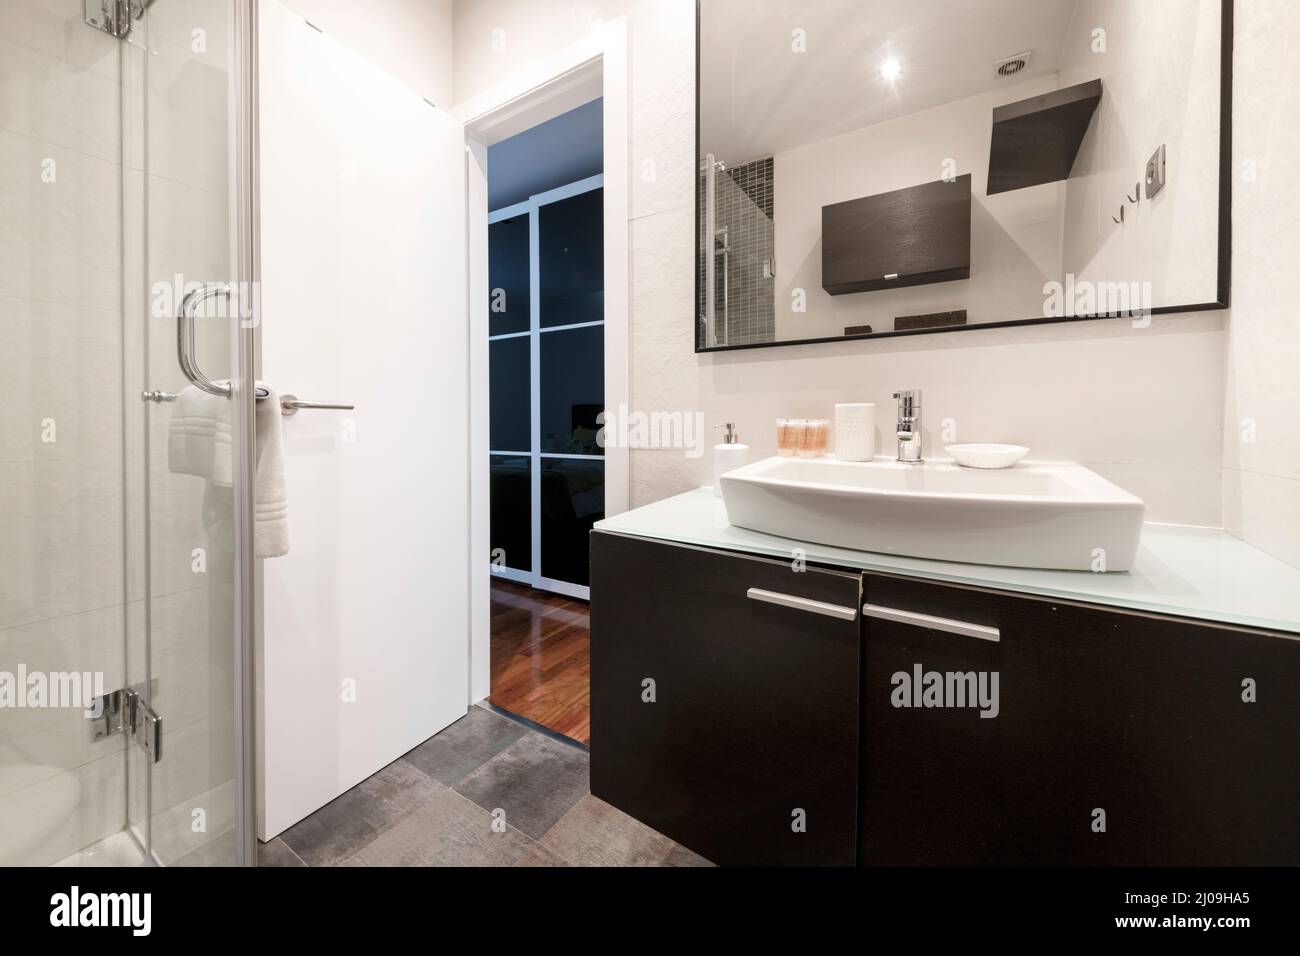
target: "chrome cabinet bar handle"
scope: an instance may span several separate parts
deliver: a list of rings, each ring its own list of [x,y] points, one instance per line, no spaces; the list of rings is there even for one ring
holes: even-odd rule
[[[301,401],[293,394],[287,394],[281,397],[281,407],[283,415],[290,416],[296,414],[299,409],[351,410],[355,408],[354,404],[338,403]]]
[[[806,598],[755,588],[749,588],[746,595],[750,599],[782,606],[848,621],[856,620],[857,615],[856,608],[841,606]]]
[[[973,624],[966,622],[864,603],[862,610],[863,616],[887,621],[932,629],[993,642],[1000,642],[1000,630],[996,628]]]

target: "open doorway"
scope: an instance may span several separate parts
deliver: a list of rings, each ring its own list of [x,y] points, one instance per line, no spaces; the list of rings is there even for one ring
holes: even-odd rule
[[[603,103],[598,97],[492,145],[487,151],[488,417],[491,580],[491,704],[586,745],[589,739],[588,540],[592,527],[605,513],[605,461],[598,435],[604,407],[604,266]]]
[[[628,405],[629,186],[630,154],[627,23],[621,18],[601,25],[562,50],[511,75],[458,109],[466,127],[469,250],[471,433],[470,700],[494,706],[584,746],[589,740],[587,591],[589,531],[599,517],[619,514],[630,506],[629,449],[601,442],[597,434],[602,410],[621,415]],[[513,409],[513,418],[497,418],[503,403]]]

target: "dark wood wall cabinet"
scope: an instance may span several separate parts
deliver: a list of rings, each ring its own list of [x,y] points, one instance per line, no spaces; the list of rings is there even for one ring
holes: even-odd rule
[[[822,286],[830,295],[837,295],[965,279],[970,277],[971,211],[971,175],[966,175],[822,207]]]
[[[848,569],[795,567],[772,560],[596,531],[592,538],[591,645],[591,792],[720,865],[1300,865],[1300,642],[1285,635]]]

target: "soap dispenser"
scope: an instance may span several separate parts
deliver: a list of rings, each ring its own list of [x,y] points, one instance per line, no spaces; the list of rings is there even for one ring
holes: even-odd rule
[[[747,464],[749,455],[749,446],[740,443],[734,424],[729,422],[717,427],[724,429],[723,442],[715,446],[713,451],[714,465],[713,483],[715,496],[721,497],[722,493],[720,477],[724,474]]]

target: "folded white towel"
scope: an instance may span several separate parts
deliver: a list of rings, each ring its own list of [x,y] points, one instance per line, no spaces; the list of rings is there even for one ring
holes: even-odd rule
[[[168,462],[171,473],[192,475],[223,487],[230,487],[232,483],[232,461],[230,403],[228,398],[208,393],[191,385],[182,391],[174,407],[169,427],[168,444]]]
[[[273,557],[286,555],[289,549],[288,508],[282,409],[278,392],[268,387],[269,397],[256,403],[256,456],[255,511],[255,553],[257,557]]]
[[[229,399],[189,386],[181,392],[171,419],[168,440],[169,469],[172,473],[193,475],[207,482],[203,515],[205,528],[212,534],[228,523],[227,492],[234,482]],[[257,557],[274,557],[286,554],[289,548],[287,490],[281,409],[278,395],[268,387],[269,397],[256,403],[256,432],[254,508],[255,516],[254,552]]]

